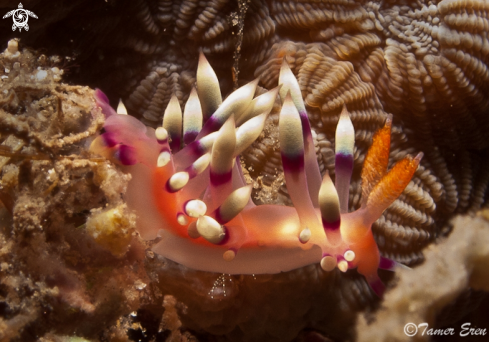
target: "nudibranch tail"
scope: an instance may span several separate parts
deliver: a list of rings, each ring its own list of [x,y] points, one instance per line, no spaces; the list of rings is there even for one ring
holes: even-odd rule
[[[381,295],[384,286],[377,274],[378,268],[394,269],[395,262],[381,257],[370,227],[402,192],[413,176],[422,156],[406,157],[387,172],[392,118],[388,117],[385,126],[377,132],[367,155],[362,173],[362,206],[354,212],[348,212],[348,191],[353,168],[355,131],[345,107],[341,113],[336,132],[335,185],[327,173],[321,177],[316,159],[310,124],[297,80],[284,60],[279,86],[253,99],[258,79],[234,91],[222,102],[217,77],[202,53],[197,73],[197,90],[192,90],[183,113],[176,97],[172,98],[166,109],[161,128],[148,128],[131,116],[118,114],[109,106],[107,97],[97,89],[94,97],[106,116],[104,132],[92,142],[90,150],[125,166],[132,178],[125,196],[128,205],[138,213],[138,230],[144,239],[161,238],[153,247],[154,251],[174,261],[198,270],[234,274],[279,273],[318,262],[325,272],[337,268],[342,272],[355,268],[365,277],[375,292]],[[245,183],[239,155],[258,138],[265,126],[265,121],[275,102],[278,93],[283,101],[279,119],[279,139],[286,186],[294,207],[275,205],[255,205],[251,199],[252,186]]]

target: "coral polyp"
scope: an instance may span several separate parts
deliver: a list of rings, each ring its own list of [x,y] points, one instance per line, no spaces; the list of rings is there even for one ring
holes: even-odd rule
[[[310,124],[297,80],[284,60],[280,73],[279,86],[253,99],[259,80],[252,81],[233,92],[223,102],[216,74],[201,52],[197,74],[197,91],[192,91],[183,113],[175,97],[167,106],[161,128],[149,128],[133,117],[113,111],[101,90],[96,92],[96,100],[106,116],[105,132],[93,141],[91,150],[125,166],[132,176],[126,196],[127,203],[138,215],[138,230],[144,239],[162,238],[152,247],[155,252],[192,269],[232,274],[255,274],[284,272],[318,262],[324,271],[356,269],[364,276],[377,294],[382,295],[383,285],[377,274],[378,268],[393,269],[395,262],[381,257],[370,227],[391,203],[398,198],[410,181],[422,157],[421,153],[414,158],[408,155],[387,172],[392,116],[388,117],[383,128],[376,133],[362,168],[362,204],[358,210],[348,213],[349,184],[353,169],[354,127],[344,106],[336,131],[335,184],[328,174],[321,176],[315,153]],[[294,207],[268,204],[256,206],[251,199],[251,186],[246,183],[239,156],[261,133],[278,93],[282,102],[279,123],[280,150],[286,186]]]

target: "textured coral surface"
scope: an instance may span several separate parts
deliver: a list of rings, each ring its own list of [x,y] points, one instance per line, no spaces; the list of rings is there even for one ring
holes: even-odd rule
[[[119,195],[124,192],[129,178],[107,161],[90,157],[85,151],[87,140],[101,128],[103,116],[92,100],[93,91],[87,87],[69,86],[59,82],[61,71],[56,66],[59,58],[42,55],[25,50],[17,51],[17,41],[10,41],[8,50],[0,56],[1,71],[0,148],[0,313],[0,341],[32,341],[45,335],[47,341],[65,335],[96,338],[105,330],[107,335],[119,316],[137,309],[140,305],[141,291],[148,280],[140,263],[145,249],[134,234],[134,218]],[[92,228],[100,219],[104,220],[100,233]]]

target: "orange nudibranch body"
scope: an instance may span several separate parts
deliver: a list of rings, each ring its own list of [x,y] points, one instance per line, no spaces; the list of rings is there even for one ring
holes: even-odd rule
[[[283,104],[279,122],[280,148],[287,189],[294,206],[272,205],[256,206],[251,200],[251,186],[246,184],[238,155],[259,136],[278,93],[279,87],[252,100],[257,82],[252,82],[237,90],[222,102],[218,88],[205,82],[216,82],[212,68],[200,56],[199,68],[211,68],[203,71],[197,76],[198,96],[210,102],[202,104],[202,108],[213,108],[213,113],[202,126],[199,117],[204,116],[198,103],[197,92],[193,91],[182,115],[177,99],[172,100],[166,112],[168,117],[158,129],[147,128],[135,118],[115,113],[108,105],[108,99],[98,90],[94,96],[106,115],[105,132],[93,141],[91,150],[122,165],[132,176],[125,198],[128,204],[138,215],[138,230],[144,239],[161,238],[152,249],[159,254],[193,269],[230,274],[251,274],[284,272],[318,262],[323,270],[330,271],[336,268],[343,272],[354,267],[364,275],[374,291],[381,295],[384,288],[377,274],[378,265],[392,270],[395,263],[381,257],[370,227],[388,206],[400,195],[411,179],[421,159],[422,153],[414,158],[408,156],[387,172],[392,117],[388,116],[384,127],[377,132],[365,160],[362,172],[362,206],[357,210],[348,214],[348,189],[353,166],[354,129],[345,107],[337,126],[336,143],[335,185],[327,173],[322,180],[315,161],[311,130],[297,81],[287,65],[282,68],[280,94]]]

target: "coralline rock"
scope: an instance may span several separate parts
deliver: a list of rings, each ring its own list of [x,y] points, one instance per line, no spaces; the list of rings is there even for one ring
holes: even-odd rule
[[[63,71],[57,66],[61,59],[38,54],[25,49],[21,51],[16,40],[11,40],[6,51],[0,55],[0,188],[0,341],[30,341],[43,336],[47,340],[73,340],[77,336],[93,339],[104,331],[107,336],[118,335],[109,329],[119,318],[137,309],[146,292],[141,284],[148,283],[145,273],[139,265],[145,247],[134,232],[134,217],[127,209],[121,197],[130,178],[106,160],[91,157],[85,150],[89,141],[102,128],[103,116],[93,100],[93,90],[87,87],[71,86],[59,82]]]

